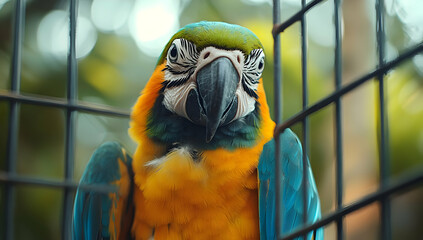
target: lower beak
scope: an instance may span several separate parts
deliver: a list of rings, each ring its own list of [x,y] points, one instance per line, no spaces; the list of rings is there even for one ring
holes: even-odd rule
[[[206,65],[197,72],[197,90],[191,90],[188,96],[186,106],[186,113],[192,122],[205,126],[206,130],[206,142],[210,142],[213,138],[219,126],[229,123],[235,116],[237,109],[237,99],[235,94],[239,81],[239,76],[237,71],[231,61],[225,57],[220,57]]]

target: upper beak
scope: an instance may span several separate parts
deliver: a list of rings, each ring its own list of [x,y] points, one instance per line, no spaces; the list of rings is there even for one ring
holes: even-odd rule
[[[205,125],[206,129],[206,142],[210,142],[213,138],[219,126],[230,122],[235,116],[237,109],[237,99],[235,94],[239,81],[239,76],[238,72],[235,68],[230,59],[226,57],[221,57],[214,60],[199,70],[198,70],[196,79],[197,85],[197,91],[193,90],[188,95],[186,107],[186,112],[188,116],[193,122],[201,125]]]

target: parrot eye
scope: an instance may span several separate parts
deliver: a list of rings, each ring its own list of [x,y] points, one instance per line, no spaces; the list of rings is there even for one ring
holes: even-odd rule
[[[254,49],[246,58],[243,71],[242,78],[242,85],[245,92],[253,98],[257,99],[258,97],[257,93],[256,93],[260,78],[264,68],[265,60],[264,61],[265,56],[262,49]]]
[[[178,56],[178,52],[177,47],[175,43],[173,43],[169,49],[168,53],[168,57],[169,61],[171,61],[173,63],[177,61]]]
[[[264,60],[264,56],[262,56],[259,62],[257,67],[259,71],[262,71],[264,69],[264,65],[265,61]]]
[[[166,67],[162,70],[165,71],[165,81],[163,84],[168,88],[177,87],[182,85],[187,82],[194,73],[196,68],[196,64],[199,57],[199,54],[196,47],[194,43],[182,38],[174,40],[167,51],[166,57],[167,61]]]
[[[251,75],[251,78],[256,79],[260,78],[260,76],[264,69],[265,61],[265,57],[264,53],[262,49],[255,49],[251,51],[250,55],[247,56],[245,63],[245,70],[246,74]]]

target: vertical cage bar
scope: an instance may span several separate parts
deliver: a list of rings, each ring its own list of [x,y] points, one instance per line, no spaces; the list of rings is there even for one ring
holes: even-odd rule
[[[339,97],[335,102],[335,134],[336,156],[336,168],[335,172],[336,176],[336,209],[338,210],[342,208],[343,196],[343,150],[342,127],[342,122],[341,115],[342,111],[341,100]],[[336,90],[340,90],[342,83],[342,24],[341,26],[342,19],[342,15],[341,0],[334,0],[334,12],[335,34],[335,86]],[[340,240],[344,239],[343,228],[343,217],[336,221],[337,227],[337,239]]]
[[[282,77],[281,54],[280,37],[280,33],[274,33],[273,37],[274,39],[274,60],[274,115],[274,119],[277,125],[281,122],[283,109],[281,97],[282,90]],[[273,0],[273,22],[274,26],[279,23],[281,18],[280,15],[280,0]]]
[[[307,158],[309,151],[309,141],[310,143],[309,134],[309,118],[307,115],[302,122],[303,134],[303,151],[302,155],[303,175],[302,183],[303,193],[303,223],[305,224],[307,223],[308,207],[307,201],[308,197],[308,170],[307,172],[308,164]],[[307,68],[307,32],[306,17],[305,12],[302,16],[300,21],[301,25],[301,55],[302,87],[302,106],[303,110],[307,108],[308,102],[308,91]],[[306,4],[306,0],[301,0],[302,9]],[[306,235],[304,235],[304,239],[306,239]]]
[[[68,62],[67,96],[68,103],[73,104],[77,103],[77,71],[76,48],[76,35],[77,13],[77,8],[78,4],[77,0],[71,0],[69,10],[69,39]],[[76,114],[75,110],[71,108],[66,108],[66,137],[65,141],[66,145],[65,152],[65,180],[72,180],[74,172],[74,163],[75,141],[75,132]],[[62,239],[70,239],[71,233],[72,205],[73,205],[73,191],[66,187],[64,194],[64,196],[62,226]]]
[[[303,159],[302,157],[303,165],[303,179],[302,184],[303,190],[302,194],[303,194],[303,220],[304,226],[307,222],[308,208],[308,200],[307,202],[308,196],[308,191],[307,193],[308,185],[308,170],[307,172],[308,165],[307,156],[309,152],[310,140],[310,125],[308,116],[306,116],[302,122],[303,132]],[[301,17],[300,24],[301,22],[301,68],[302,90],[302,104],[303,110],[307,108],[308,102],[308,92],[307,69],[307,33],[306,14],[304,13]],[[304,9],[306,2],[305,0],[301,0],[301,7]],[[306,239],[307,234],[305,234],[303,239]]]
[[[273,49],[274,53],[273,55],[274,65],[274,119],[277,125],[281,122],[283,108],[282,110],[281,96],[282,90],[281,58],[280,33],[273,33],[274,43]],[[281,208],[280,201],[282,198],[281,193],[282,193],[280,181],[281,179],[280,150],[280,146],[279,141],[280,137],[278,133],[274,137],[276,146],[275,147],[275,172],[276,170],[275,178],[275,199],[276,203],[275,206],[276,214],[275,218],[276,238],[279,239],[281,232]],[[280,23],[281,19],[280,14],[280,0],[273,0],[273,25],[275,26]]]
[[[25,16],[25,4],[24,0],[16,0],[13,18],[13,43],[11,73],[11,91],[16,94],[20,94],[21,69],[22,47]],[[18,102],[11,100],[10,103],[9,116],[8,120],[9,122],[9,126],[7,140],[6,169],[10,175],[16,172],[17,151],[19,127],[19,113],[20,105]],[[4,240],[11,240],[15,237],[13,236],[14,228],[14,220],[15,198],[15,189],[12,183],[5,183],[5,202],[4,206],[5,220]]]
[[[379,111],[380,125],[380,150],[379,148],[380,156],[380,187],[386,187],[390,172],[388,148],[388,120],[386,111],[385,86],[384,78],[385,72],[383,72],[378,75],[379,89],[379,101],[380,107]],[[376,23],[377,45],[379,67],[382,67],[385,63],[385,46],[384,11],[384,0],[376,0]],[[381,235],[382,239],[387,240],[391,239],[390,212],[390,207],[389,196],[381,200]]]

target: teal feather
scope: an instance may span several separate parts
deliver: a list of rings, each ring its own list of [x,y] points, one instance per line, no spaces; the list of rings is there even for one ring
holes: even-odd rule
[[[281,216],[281,234],[288,234],[303,225],[303,187],[302,183],[303,177],[302,147],[296,135],[290,129],[286,129],[280,136],[280,156],[282,172],[281,187],[282,185]],[[259,193],[259,209],[260,233],[261,239],[276,239],[275,216],[276,212],[275,199],[275,141],[273,140],[265,144],[259,160],[258,171],[260,184]],[[320,202],[316,186],[310,166],[307,159],[308,184],[306,184],[307,192],[307,223],[311,223],[316,221],[321,217]],[[318,229],[316,233],[316,240],[323,240],[323,229]],[[308,233],[306,239],[311,239],[313,233]]]
[[[75,240],[83,239],[87,240],[102,239],[107,239],[112,238],[109,229],[110,217],[114,217],[110,212],[113,204],[118,204],[109,197],[110,193],[100,193],[93,191],[89,191],[78,188],[75,199],[73,218],[73,231],[72,238]],[[125,154],[121,146],[115,142],[108,142],[99,147],[92,156],[85,170],[79,185],[98,185],[116,187],[116,195],[119,186],[113,184],[117,181],[121,179],[120,168],[118,161],[122,161],[127,169],[131,179],[128,179],[131,189],[133,186],[132,160],[129,155]],[[132,204],[132,193],[127,198],[127,208],[128,216],[131,216],[129,205]]]

